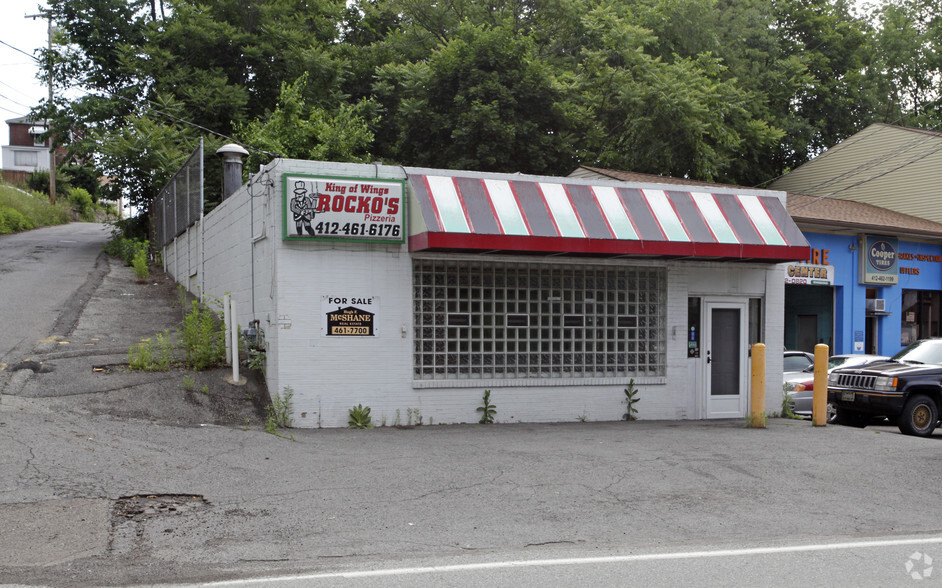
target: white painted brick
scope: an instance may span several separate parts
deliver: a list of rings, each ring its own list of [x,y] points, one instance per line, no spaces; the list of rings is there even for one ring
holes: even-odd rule
[[[440,385],[423,382],[417,388],[412,379],[412,260],[406,245],[282,241],[282,174],[286,172],[330,176],[404,178],[400,167],[342,163],[276,160],[257,176],[251,189],[244,187],[205,217],[202,224],[202,261],[194,260],[206,295],[220,298],[228,291],[238,304],[240,325],[258,318],[268,343],[268,385],[272,395],[293,389],[295,427],[346,427],[349,408],[360,403],[371,407],[374,423],[392,425],[398,409],[401,424],[406,424],[407,409],[419,409],[426,424],[432,419],[435,423],[477,422],[484,389],[491,389],[498,422],[539,422],[622,419],[625,381],[574,383],[570,385],[500,385],[472,380]],[[687,359],[687,296],[763,297],[764,301],[765,323],[769,359],[766,386],[767,408],[780,405],[781,354],[782,334],[784,289],[779,271],[766,264],[644,260],[623,262],[667,268],[666,378],[639,382],[639,419],[693,419],[705,416],[696,360]],[[322,297],[330,295],[377,297],[376,337],[326,337],[322,332]],[[182,272],[192,271],[199,232],[192,233],[186,255],[167,247],[163,257],[168,268],[186,264]]]

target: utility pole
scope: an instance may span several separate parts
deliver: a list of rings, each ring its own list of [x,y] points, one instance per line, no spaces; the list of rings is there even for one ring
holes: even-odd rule
[[[51,109],[53,105],[53,70],[51,58],[53,35],[52,15],[37,14],[33,15],[26,15],[26,18],[48,18],[48,49],[49,53],[48,74],[48,104]],[[49,141],[50,141],[49,160],[49,197],[52,204],[56,204],[56,163],[55,142],[50,134]]]

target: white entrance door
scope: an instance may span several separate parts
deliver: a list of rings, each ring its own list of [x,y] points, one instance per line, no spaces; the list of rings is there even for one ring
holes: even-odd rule
[[[713,302],[707,301],[705,305],[705,327],[703,331],[705,339],[704,377],[708,418],[739,418],[744,416],[747,408],[749,363],[747,349],[747,304],[743,302]]]

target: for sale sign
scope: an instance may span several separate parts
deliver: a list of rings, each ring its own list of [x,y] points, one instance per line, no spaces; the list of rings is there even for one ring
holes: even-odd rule
[[[323,316],[322,333],[327,336],[378,336],[375,320],[379,302],[378,297],[372,296],[322,296],[321,305]]]
[[[283,174],[283,215],[284,221],[283,232],[285,240],[335,240],[404,243],[404,181],[355,178],[338,178],[289,174]]]

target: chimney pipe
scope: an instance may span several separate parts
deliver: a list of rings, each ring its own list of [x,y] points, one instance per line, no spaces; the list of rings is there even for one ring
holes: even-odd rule
[[[240,188],[242,184],[242,180],[243,158],[249,155],[248,151],[239,145],[232,143],[223,146],[215,152],[223,157],[223,188],[222,199],[224,200],[230,196]]]

